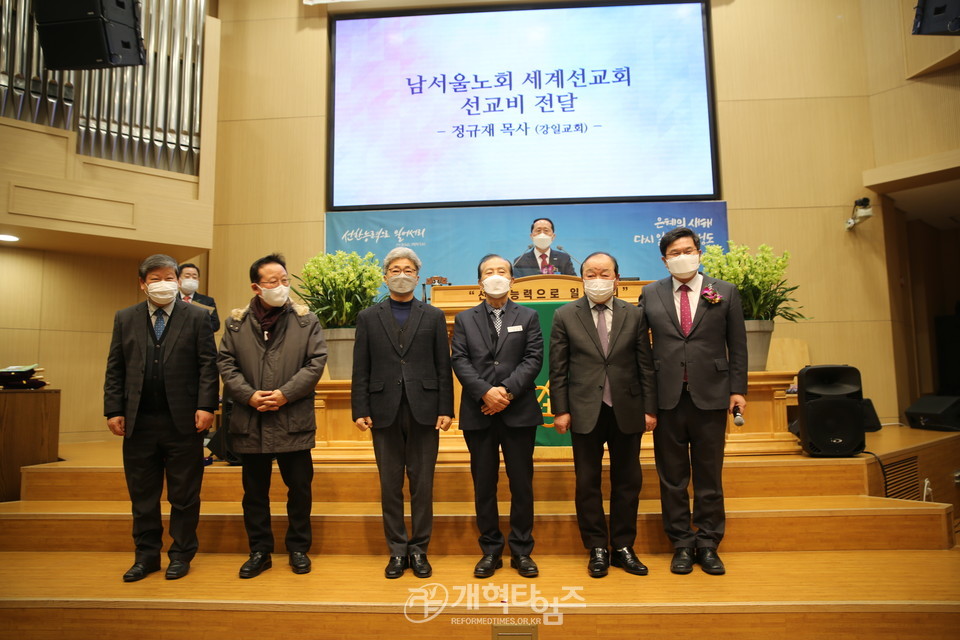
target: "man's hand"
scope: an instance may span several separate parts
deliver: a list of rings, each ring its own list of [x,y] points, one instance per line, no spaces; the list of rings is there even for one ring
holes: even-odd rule
[[[256,391],[250,398],[248,401],[248,405],[258,410],[259,411],[263,411],[262,407],[267,398],[269,398],[272,392],[264,391]]]
[[[561,434],[566,434],[570,428],[571,418],[571,413],[563,413],[555,416],[553,425],[557,433]]]
[[[201,432],[207,430],[212,426],[214,419],[214,414],[208,411],[202,410],[197,410],[195,414],[195,421],[196,431]]]
[[[279,389],[266,393],[270,394],[263,400],[263,411],[276,411],[288,402],[287,398],[283,394]]]
[[[505,409],[511,403],[505,388],[501,386],[499,387],[493,387],[484,394],[482,398],[483,402],[482,411],[485,415],[491,415]]]
[[[368,417],[363,417],[356,420],[355,423],[358,429],[362,432],[372,428],[372,421],[371,417],[367,416]]]
[[[645,432],[653,432],[657,425],[657,417],[655,414],[645,413]]]
[[[438,416],[436,426],[436,430],[440,430],[447,431],[450,427],[452,423],[452,417],[448,416]]]
[[[117,416],[107,419],[107,426],[112,433],[117,436],[125,436],[125,416]]]
[[[729,413],[733,413],[734,406],[739,406],[742,412],[746,405],[746,400],[744,396],[740,394],[731,394],[730,396]]]

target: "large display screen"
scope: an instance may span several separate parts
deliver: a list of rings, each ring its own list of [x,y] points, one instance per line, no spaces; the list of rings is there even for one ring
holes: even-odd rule
[[[700,1],[577,6],[496,7],[446,12],[331,16],[332,79],[328,168],[328,206],[333,210],[560,202],[718,199],[719,187],[706,3]]]

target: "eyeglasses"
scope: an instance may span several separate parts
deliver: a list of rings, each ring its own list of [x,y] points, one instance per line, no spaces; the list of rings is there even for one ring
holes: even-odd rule
[[[275,288],[279,285],[289,286],[289,280],[286,278],[279,280],[265,281],[267,282],[262,281],[258,283],[261,287],[270,289]]]
[[[676,250],[668,252],[666,255],[667,258],[673,258],[678,257],[682,255],[693,255],[699,252],[694,248],[688,248],[683,250]]]
[[[401,269],[397,267],[388,269],[387,273],[392,276],[402,275],[401,274],[409,276],[416,276],[417,272],[414,268],[409,268]]]

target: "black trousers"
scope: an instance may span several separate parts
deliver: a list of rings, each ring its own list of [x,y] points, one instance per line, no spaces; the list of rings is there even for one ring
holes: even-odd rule
[[[726,421],[726,410],[700,410],[694,404],[685,388],[676,408],[659,412],[657,427],[654,431],[654,447],[657,470],[659,475],[663,525],[666,533],[675,548],[688,547],[717,548],[724,535],[725,517],[722,482]],[[688,488],[691,477],[691,467],[694,484],[694,508],[691,516]]]
[[[504,548],[504,537],[500,530],[497,497],[501,448],[511,494],[509,547],[512,555],[531,555],[534,545],[532,533],[534,517],[533,474],[534,470],[533,457],[537,427],[508,427],[495,415],[490,428],[462,431],[470,453],[471,472],[474,486],[477,523],[480,532],[479,543],[483,554],[501,555]]]
[[[160,509],[160,500],[165,477],[167,485],[167,498],[171,508],[169,526],[173,542],[168,552],[170,560],[192,560],[198,549],[197,529],[200,510],[200,493],[203,475],[203,445],[201,434],[185,434],[176,429],[168,412],[138,415],[133,431],[123,442],[123,459],[126,482],[132,506],[133,532],[137,562],[151,562],[159,558],[162,547],[163,526]]]
[[[312,484],[314,469],[310,449],[274,454],[240,454],[242,465],[242,480],[244,492],[242,503],[245,527],[251,552],[274,552],[274,537],[271,525],[270,500],[269,496],[272,474],[272,461],[275,456],[283,480],[288,489],[286,503],[288,522],[285,543],[288,552],[309,552],[312,542],[312,531],[310,519],[312,506]]]
[[[583,544],[586,549],[610,546],[615,549],[633,545],[636,539],[639,498],[642,482],[642,474],[639,456],[642,433],[626,434],[619,429],[613,409],[603,403],[595,428],[588,434],[572,433],[572,444],[576,481],[575,500],[578,523]],[[602,464],[605,442],[609,451],[610,465],[610,525],[608,530],[604,512],[601,486],[602,474]],[[644,420],[642,414],[637,420]]]
[[[390,556],[398,556],[427,552],[432,533],[434,473],[439,449],[439,434],[434,425],[424,425],[416,422],[405,399],[401,403],[395,423],[387,427],[374,427],[372,431],[373,445],[379,473],[384,531]],[[411,530],[408,536],[404,515],[404,502],[403,487],[405,474],[409,481],[411,504]]]

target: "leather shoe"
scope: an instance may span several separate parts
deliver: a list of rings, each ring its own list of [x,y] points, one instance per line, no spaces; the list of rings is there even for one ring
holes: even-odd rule
[[[409,563],[414,575],[418,578],[429,578],[432,574],[432,568],[425,553],[414,553],[409,555]]]
[[[637,557],[631,547],[623,547],[614,551],[610,561],[612,565],[623,569],[630,574],[644,576],[648,574],[648,569]]]
[[[482,557],[480,561],[476,564],[474,572],[475,577],[480,578],[488,578],[493,576],[496,570],[503,566],[501,555],[487,554]]]
[[[510,566],[516,569],[521,577],[530,578],[537,577],[539,573],[537,565],[529,555],[520,555],[511,557]]]
[[[698,548],[696,551],[696,560],[704,572],[713,575],[721,575],[725,574],[725,568],[723,563],[720,559],[715,548]]]
[[[136,561],[131,567],[123,576],[123,582],[133,582],[141,580],[151,573],[159,571],[160,567],[160,562],[158,558],[152,561]]]
[[[689,547],[680,547],[675,549],[675,553],[671,562],[670,569],[672,573],[684,575],[691,573],[695,559],[694,549]]]
[[[182,578],[189,572],[190,566],[190,562],[186,560],[181,560],[172,560],[169,565],[165,573],[165,578],[168,580],[174,580]]]
[[[311,561],[305,552],[294,551],[289,553],[289,563],[294,574],[305,574],[311,572]]]
[[[588,563],[588,572],[591,578],[601,578],[607,575],[610,563],[609,552],[606,548],[598,548],[591,549],[590,556]]]
[[[248,560],[242,566],[239,572],[239,577],[245,579],[253,578],[259,575],[264,571],[272,567],[271,553],[259,551],[257,552],[251,552]]]
[[[400,578],[403,574],[408,566],[408,561],[406,556],[392,556],[389,560],[384,572],[386,578],[391,579]]]

